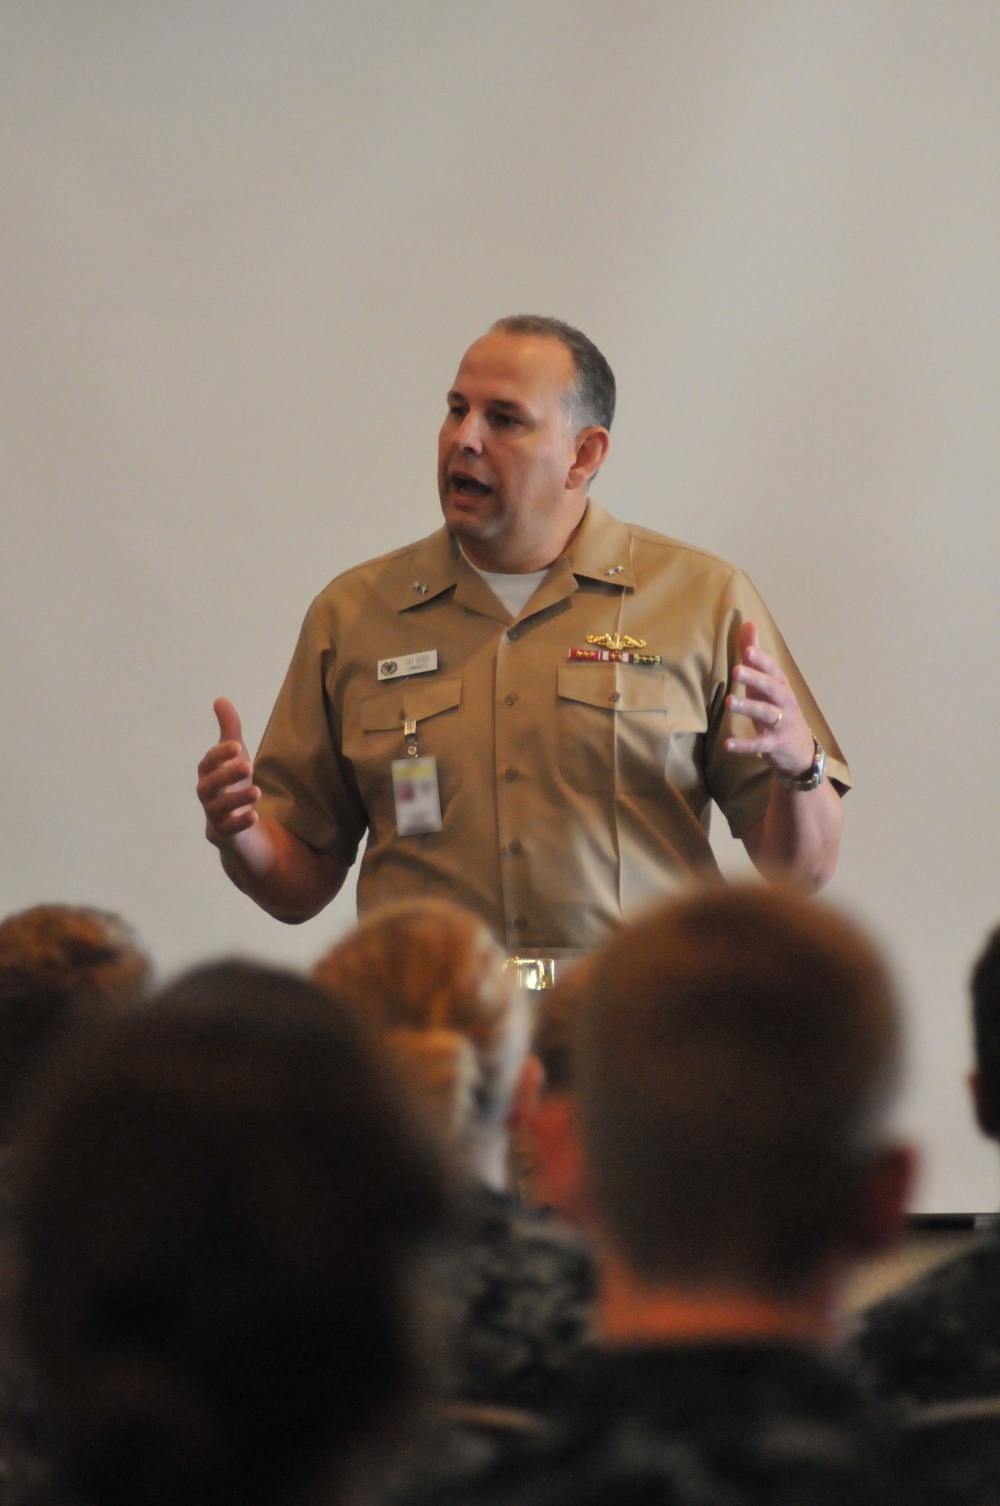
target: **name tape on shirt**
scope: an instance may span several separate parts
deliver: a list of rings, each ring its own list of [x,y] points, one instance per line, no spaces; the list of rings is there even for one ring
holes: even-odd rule
[[[377,667],[377,677],[379,681],[432,672],[438,669],[438,650],[429,650],[396,657],[388,657],[379,661]]]

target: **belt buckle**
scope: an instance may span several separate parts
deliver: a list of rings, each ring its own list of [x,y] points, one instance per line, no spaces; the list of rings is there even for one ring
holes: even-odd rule
[[[514,955],[507,958],[505,967],[514,971],[519,987],[529,991],[540,991],[555,986],[556,962],[553,957],[533,957]]]

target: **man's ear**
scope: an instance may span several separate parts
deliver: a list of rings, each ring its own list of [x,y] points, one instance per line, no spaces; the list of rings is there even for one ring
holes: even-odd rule
[[[912,1145],[898,1143],[884,1147],[875,1154],[863,1180],[852,1252],[860,1256],[872,1256],[893,1247],[903,1232],[905,1217],[915,1184],[918,1165],[918,1154]]]
[[[610,446],[610,436],[607,429],[595,426],[583,429],[576,437],[576,458],[567,475],[566,490],[575,490],[586,485],[598,472],[606,459]]]

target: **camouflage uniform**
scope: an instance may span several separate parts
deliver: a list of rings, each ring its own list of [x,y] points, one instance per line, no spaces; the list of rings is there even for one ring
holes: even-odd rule
[[[922,1497],[938,1506],[961,1502],[973,1506],[997,1506],[1000,1501],[1000,1234],[991,1231],[967,1251],[870,1309],[863,1317],[857,1343],[877,1390],[884,1396],[905,1399],[912,1407],[909,1442],[912,1476]]]
[[[454,1371],[449,1391],[463,1401],[524,1408],[546,1408],[589,1339],[591,1309],[596,1290],[595,1268],[588,1247],[551,1213],[527,1207],[518,1198],[479,1186],[471,1193],[462,1236],[438,1262],[433,1284],[453,1338]]]
[[[890,1506],[910,1498],[899,1494],[896,1419],[866,1394],[852,1371],[832,1358],[795,1346],[723,1343],[644,1347],[594,1353],[580,1368],[576,1384],[542,1436],[524,1441],[475,1482],[436,1494],[433,1506],[690,1506]]]
[[[967,1251],[869,1309],[863,1316],[858,1342],[880,1392],[904,1396],[918,1403],[936,1403],[988,1395],[1000,1395],[1000,1236],[991,1231]]]

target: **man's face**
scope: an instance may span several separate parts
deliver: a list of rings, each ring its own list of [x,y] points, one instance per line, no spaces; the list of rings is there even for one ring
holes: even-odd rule
[[[539,568],[559,553],[582,512],[579,494],[566,484],[577,454],[563,400],[577,381],[572,354],[557,339],[493,331],[476,341],[465,354],[448,397],[448,411],[439,435],[438,485],[446,525],[465,545],[470,558],[482,567]],[[524,562],[550,550],[540,564]]]

